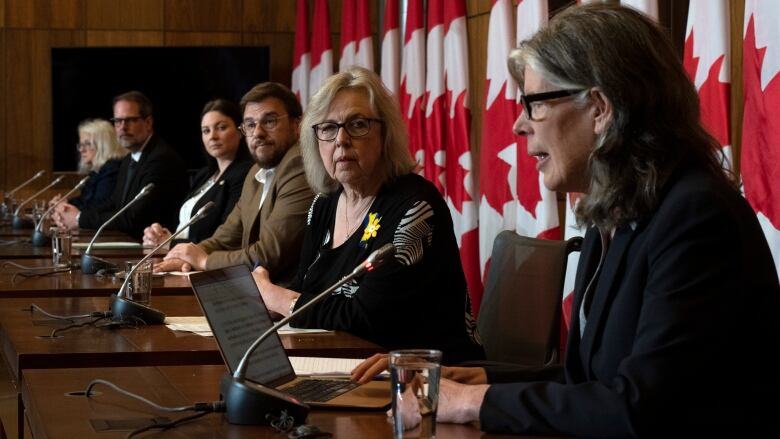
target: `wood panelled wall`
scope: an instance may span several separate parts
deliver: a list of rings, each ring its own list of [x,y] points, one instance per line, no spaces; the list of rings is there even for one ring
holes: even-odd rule
[[[271,79],[290,85],[295,22],[295,0],[0,0],[0,174],[0,188],[7,188],[23,181],[39,169],[52,170],[50,49],[54,47],[268,45],[271,49]],[[481,109],[484,104],[485,73],[487,50],[486,44],[491,0],[467,0],[469,42],[470,106],[472,110],[472,147],[478,160]],[[732,125],[735,150],[738,151],[741,117],[741,37],[743,0],[732,0],[732,105],[734,116]],[[669,28],[678,50],[682,50],[688,4],[688,0],[659,0],[660,22]],[[338,60],[341,0],[329,0],[332,44]],[[379,62],[380,1],[371,1],[371,12],[377,66]],[[550,11],[573,2],[566,0],[550,0]],[[111,66],[95,66],[106,70],[105,75],[111,75]]]

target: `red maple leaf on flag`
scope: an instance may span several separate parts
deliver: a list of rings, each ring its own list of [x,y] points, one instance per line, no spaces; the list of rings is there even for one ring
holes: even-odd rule
[[[502,214],[504,204],[512,201],[513,197],[509,182],[510,164],[499,156],[505,149],[516,143],[517,137],[507,128],[513,125],[516,113],[516,104],[503,98],[508,83],[503,83],[497,97],[483,115],[482,139],[483,151],[481,155],[480,174],[480,183],[481,191],[490,206],[498,212]],[[490,82],[488,78],[485,90],[490,90]]]
[[[707,77],[698,90],[700,105],[700,117],[704,126],[708,131],[718,142],[722,146],[731,145],[729,121],[730,103],[729,98],[731,85],[718,80],[726,56],[722,55],[713,62],[709,69]],[[699,57],[693,55],[695,33],[693,30],[685,43],[683,62],[685,69],[693,82],[699,65]]]
[[[756,47],[755,27],[754,19],[751,15],[745,34],[743,56],[745,61],[743,67],[745,106],[743,129],[741,163],[741,174],[743,179],[745,196],[755,211],[764,214],[776,230],[780,228],[780,195],[778,185],[780,180],[780,119],[775,115],[780,107],[780,74],[776,74],[767,84],[762,92],[761,75],[766,49]]]

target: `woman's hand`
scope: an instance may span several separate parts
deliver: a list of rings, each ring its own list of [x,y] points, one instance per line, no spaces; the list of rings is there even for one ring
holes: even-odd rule
[[[365,384],[384,371],[389,369],[389,359],[388,354],[375,354],[362,362],[351,371],[351,379],[360,384]],[[487,378],[485,369],[480,367],[451,367],[443,366],[441,369],[441,377],[463,384],[487,384]]]
[[[289,316],[291,305],[300,295],[299,293],[276,285],[271,282],[269,273],[263,266],[258,266],[252,273],[255,282],[267,307],[272,312],[284,316]]]
[[[171,232],[166,228],[162,226],[158,223],[154,223],[148,227],[144,229],[143,241],[143,245],[150,247],[155,247],[166,240],[171,236]]]
[[[442,378],[440,382],[437,418],[437,422],[454,423],[467,423],[479,420],[479,412],[486,393],[489,387],[488,385],[470,385],[462,384],[446,379]]]
[[[377,375],[388,369],[389,365],[389,359],[388,354],[375,354],[362,362],[351,371],[351,380],[360,384],[364,384],[371,381]]]

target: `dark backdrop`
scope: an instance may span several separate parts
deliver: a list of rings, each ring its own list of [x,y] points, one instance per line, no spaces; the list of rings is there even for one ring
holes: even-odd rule
[[[268,80],[270,59],[268,47],[130,47],[126,48],[52,48],[53,171],[71,171],[77,169],[78,157],[75,146],[78,140],[77,125],[86,118],[112,118],[112,97],[130,90],[138,90],[147,95],[153,104],[155,132],[168,142],[184,159],[189,169],[199,168],[205,164],[205,154],[200,135],[200,112],[207,101],[219,97],[238,102],[243,94],[256,84]]]

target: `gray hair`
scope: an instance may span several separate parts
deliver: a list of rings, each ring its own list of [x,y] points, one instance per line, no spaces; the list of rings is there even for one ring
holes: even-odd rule
[[[397,98],[391,94],[374,72],[360,67],[352,67],[346,71],[335,74],[326,80],[320,89],[312,98],[303,117],[300,139],[301,151],[308,183],[316,192],[327,193],[338,189],[339,183],[328,175],[319,152],[319,141],[315,135],[313,125],[324,121],[330,105],[337,93],[344,89],[358,89],[365,90],[369,98],[369,105],[382,121],[382,161],[385,181],[390,181],[400,176],[408,174],[414,169],[415,165],[408,149],[408,140],[407,129],[402,118]]]
[[[604,132],[597,139],[589,158],[590,188],[577,206],[577,222],[608,229],[647,217],[657,205],[662,187],[680,164],[691,163],[706,169],[718,177],[727,179],[723,164],[723,154],[716,141],[700,124],[698,95],[679,60],[667,35],[652,21],[642,14],[629,8],[605,4],[588,4],[568,8],[553,18],[548,25],[510,54],[508,62],[510,71],[522,88],[525,68],[531,68],[551,84],[564,88],[599,88],[612,104],[612,118]],[[587,102],[587,93],[576,98],[582,103]]]
[[[98,172],[103,165],[109,160],[116,159],[121,159],[129,152],[119,145],[113,125],[108,121],[101,119],[88,119],[81,122],[78,127],[79,134],[85,134],[89,136],[96,150],[96,154],[90,165],[85,166],[81,164],[79,166],[80,173],[87,173],[91,171]]]

